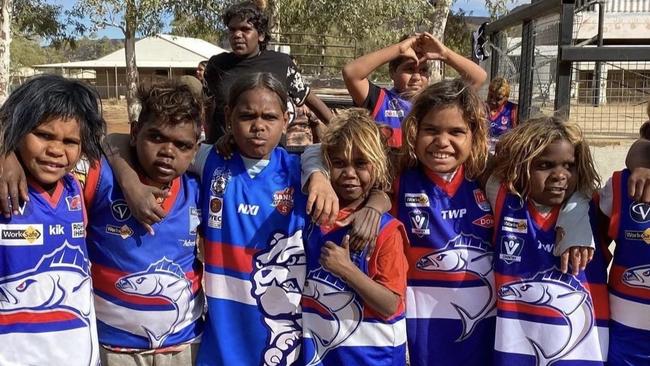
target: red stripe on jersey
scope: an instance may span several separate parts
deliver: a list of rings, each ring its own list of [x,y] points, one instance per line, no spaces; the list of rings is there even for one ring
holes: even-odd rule
[[[99,181],[102,167],[102,161],[101,159],[93,164],[89,169],[86,175],[85,185],[83,191],[84,197],[88,208],[93,204]]]
[[[253,257],[259,250],[255,248],[248,248],[226,244],[218,242],[213,242],[206,239],[205,244],[205,261],[208,265],[244,273],[252,273],[253,269]]]
[[[380,90],[380,95],[379,93],[378,99],[372,112],[372,116],[373,120],[376,120],[377,115],[383,104],[383,102],[386,96],[386,92],[382,87]]]
[[[612,210],[610,218],[610,224],[608,232],[609,237],[613,239],[617,239],[620,226],[621,211],[622,197],[621,198],[622,191],[621,187],[622,181],[622,171],[618,171],[613,173],[612,180]]]
[[[9,325],[23,323],[45,323],[65,321],[77,319],[79,317],[70,312],[58,310],[59,311],[35,312],[30,312],[24,311],[7,314],[0,314],[0,325]]]

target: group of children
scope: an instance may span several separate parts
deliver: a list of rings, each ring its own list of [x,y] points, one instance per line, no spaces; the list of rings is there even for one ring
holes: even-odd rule
[[[614,174],[598,200],[599,179],[581,130],[556,118],[540,118],[523,123],[500,139],[493,158],[488,158],[488,128],[485,107],[474,90],[486,76],[427,34],[420,34],[378,52],[384,62],[401,59],[391,71],[396,89],[380,89],[378,102],[364,103],[374,89],[363,72],[347,66],[344,75],[354,101],[388,118],[402,118],[388,136],[362,108],[342,112],[332,120],[320,144],[309,148],[300,158],[277,146],[288,123],[286,88],[269,73],[245,74],[233,84],[223,111],[236,147],[228,157],[211,146],[198,144],[202,117],[200,102],[186,86],[167,82],[140,90],[143,108],[127,142],[110,138],[101,155],[101,139],[105,129],[96,94],[84,84],[54,76],[35,77],[16,90],[0,109],[0,147],[4,175],[24,169],[28,183],[27,197],[11,206],[12,216],[0,219],[0,365],[109,365],[405,365],[422,365],[650,365],[650,232],[650,206],[628,197],[629,170]],[[421,65],[437,59],[451,63],[466,80],[446,80],[427,87]],[[609,239],[617,240],[612,268],[608,278]],[[562,216],[579,217],[574,227],[561,223]],[[370,244],[357,239],[369,230],[376,237]]]

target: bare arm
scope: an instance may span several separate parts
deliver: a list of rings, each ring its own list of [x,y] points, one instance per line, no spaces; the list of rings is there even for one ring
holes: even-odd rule
[[[369,83],[368,76],[376,69],[382,65],[398,57],[403,56],[411,58],[417,62],[418,58],[413,47],[418,37],[412,36],[401,42],[381,49],[362,56],[348,63],[343,69],[343,79],[355,105],[362,105],[368,96],[369,90]]]
[[[332,117],[333,116],[331,111],[323,101],[314,93],[310,91],[308,95],[305,100],[305,103],[311,110],[321,121],[327,125]]]
[[[643,139],[639,139],[629,148],[626,160],[626,165],[632,172],[628,180],[628,191],[630,195],[634,200],[639,202],[650,203],[650,160],[648,157],[650,153],[650,140]]]
[[[385,318],[392,316],[397,310],[400,302],[400,296],[369,277],[364,273],[350,260],[349,237],[346,235],[341,246],[329,241],[325,243],[321,251],[320,263],[325,268],[342,279],[359,294],[365,303],[378,313]]]
[[[21,200],[25,202],[29,201],[28,189],[26,177],[24,170],[17,158],[14,152],[9,152],[4,156],[0,155],[0,211],[5,218],[10,218],[12,214],[17,215]]]

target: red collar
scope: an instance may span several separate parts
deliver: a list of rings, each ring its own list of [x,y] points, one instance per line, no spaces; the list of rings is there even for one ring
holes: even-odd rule
[[[462,164],[457,170],[454,175],[451,181],[447,181],[441,177],[436,173],[432,171],[428,168],[424,166],[424,171],[427,177],[450,197],[454,196],[458,190],[464,179],[464,167]]]

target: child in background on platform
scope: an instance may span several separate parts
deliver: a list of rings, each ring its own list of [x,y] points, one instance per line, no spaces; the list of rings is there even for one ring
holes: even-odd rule
[[[362,56],[348,63],[343,70],[343,79],[355,105],[369,110],[374,120],[384,128],[384,132],[389,136],[388,145],[393,148],[400,148],[402,141],[402,133],[401,126],[402,122],[411,109],[412,97],[428,85],[431,74],[429,61],[441,61],[452,67],[474,88],[478,89],[486,78],[486,73],[479,65],[447,48],[443,43],[428,33],[404,37],[400,42]],[[393,88],[389,89],[379,87],[368,79],[371,73],[388,62],[389,75],[393,82]]]
[[[589,149],[580,129],[557,118],[543,117],[528,121],[504,135],[497,145],[493,175],[488,182],[486,190],[495,212],[495,264],[497,295],[497,316],[495,350],[495,365],[548,365],[557,361],[572,365],[604,365],[607,359],[609,311],[606,282],[608,257],[598,241],[595,248],[581,247],[570,248],[571,256],[581,258],[578,268],[574,263],[571,273],[562,273],[560,261],[553,253],[556,239],[555,225],[560,209],[574,192],[581,192],[589,197],[597,189],[599,181]],[[597,217],[597,204],[591,203],[590,218],[593,232],[608,224]]]
[[[348,233],[349,227],[337,224],[330,226],[319,226],[313,222],[308,228],[305,237],[307,260],[307,278],[303,293],[303,347],[302,352],[304,364],[317,365],[365,365],[370,364],[393,365],[404,365],[406,361],[406,327],[404,315],[404,305],[407,265],[403,250],[407,240],[403,225],[387,213],[382,217],[375,251],[368,258],[367,247],[351,248]],[[353,109],[338,114],[331,122],[322,144],[323,159],[329,168],[332,185],[341,205],[337,222],[342,221],[364,204],[372,187],[387,190],[390,182],[387,157],[380,130],[365,110]]]
[[[15,191],[9,217],[0,218],[0,325],[0,364],[23,365],[99,365],[99,351],[89,263],[85,240],[86,211],[79,182],[69,173],[82,155],[97,160],[101,154],[100,142],[105,132],[105,123],[100,112],[99,95],[85,84],[53,75],[31,78],[11,94],[0,109],[0,156],[20,165],[27,175],[28,186],[24,201],[20,204]]]
[[[518,105],[509,101],[510,93],[510,84],[504,77],[496,77],[489,82],[487,102],[490,140],[490,150],[494,154],[494,147],[501,136],[508,131],[517,126],[518,122]]]

